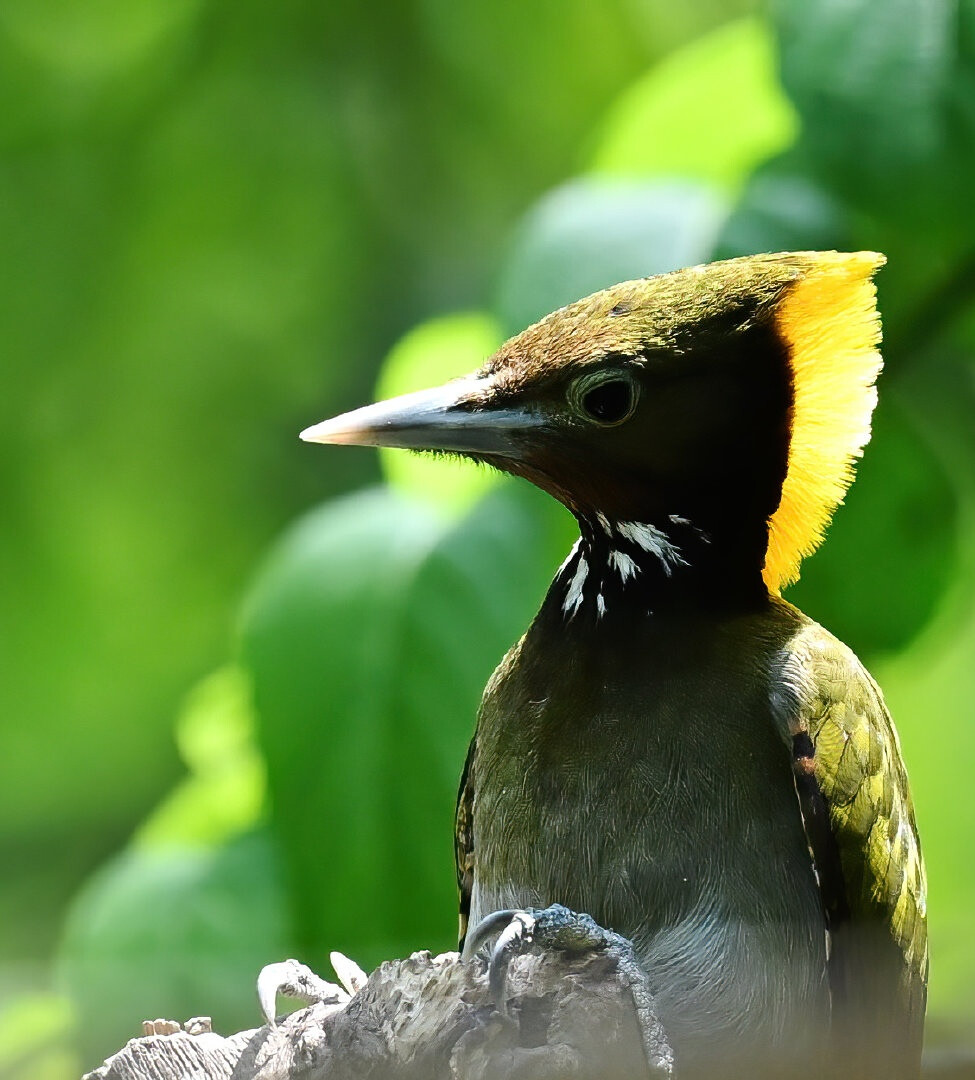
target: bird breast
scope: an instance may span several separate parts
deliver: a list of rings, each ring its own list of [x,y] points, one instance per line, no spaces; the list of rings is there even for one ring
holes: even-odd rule
[[[631,938],[651,978],[666,1027],[686,1057],[728,1044],[720,1036],[792,1049],[805,1057],[821,1041],[828,1010],[825,922],[798,805],[788,747],[780,734],[770,682],[779,650],[795,628],[788,611],[775,607],[723,620],[649,616],[586,622],[564,619],[562,590],[552,594],[524,639],[505,659],[486,689],[480,716],[475,760],[473,921],[498,908],[564,904]]]

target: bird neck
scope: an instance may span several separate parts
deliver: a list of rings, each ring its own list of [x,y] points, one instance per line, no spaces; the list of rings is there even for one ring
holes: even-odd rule
[[[761,576],[767,542],[767,525],[736,529],[704,528],[678,513],[659,515],[656,520],[614,521],[599,512],[593,516],[578,516],[581,536],[556,575],[548,601],[559,605],[564,620],[582,619],[600,621],[621,611],[651,615],[674,611],[754,608],[767,600],[768,592]]]

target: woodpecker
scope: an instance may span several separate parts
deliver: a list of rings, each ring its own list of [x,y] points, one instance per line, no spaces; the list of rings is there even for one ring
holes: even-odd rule
[[[885,259],[874,253],[801,252],[750,256],[619,284],[567,306],[516,335],[471,376],[344,414],[303,431],[306,441],[378,445],[459,454],[527,479],[563,503],[577,519],[581,536],[557,573],[534,621],[488,681],[461,783],[455,825],[462,930],[497,909],[565,906],[630,939],[646,974],[681,1077],[914,1078],[919,1072],[927,977],[925,873],[899,740],[878,686],[848,647],[780,596],[822,537],[868,439],[881,361],[874,275]]]

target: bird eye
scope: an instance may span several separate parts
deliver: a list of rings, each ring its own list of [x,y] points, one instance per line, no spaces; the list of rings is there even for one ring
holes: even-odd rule
[[[614,426],[622,423],[631,417],[635,409],[638,389],[637,383],[629,373],[621,371],[604,371],[583,376],[574,384],[571,396],[578,410],[589,420],[603,426]]]

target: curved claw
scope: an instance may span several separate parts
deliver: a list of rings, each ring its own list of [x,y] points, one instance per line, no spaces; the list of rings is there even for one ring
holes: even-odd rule
[[[537,920],[534,912],[527,910],[504,909],[484,917],[468,936],[462,958],[467,959],[477,954],[492,936],[499,934],[490,955],[489,966],[489,985],[499,1013],[506,1013],[505,984],[509,964],[512,957],[533,943]]]
[[[528,911],[515,911],[506,927],[499,936],[492,951],[489,966],[489,985],[498,1009],[503,1014],[507,1012],[506,1006],[505,987],[508,966],[513,956],[532,943],[536,920],[533,914]]]
[[[323,980],[303,964],[293,958],[282,962],[266,965],[259,974],[257,982],[257,992],[262,1014],[269,1025],[274,1026],[276,998],[278,994],[309,1003],[317,1003],[343,1005],[350,1000],[349,994],[342,988]]]
[[[468,932],[462,953],[462,960],[467,961],[474,957],[484,946],[491,937],[500,932],[508,925],[517,913],[516,909],[503,909],[494,912],[482,918],[476,926]]]

